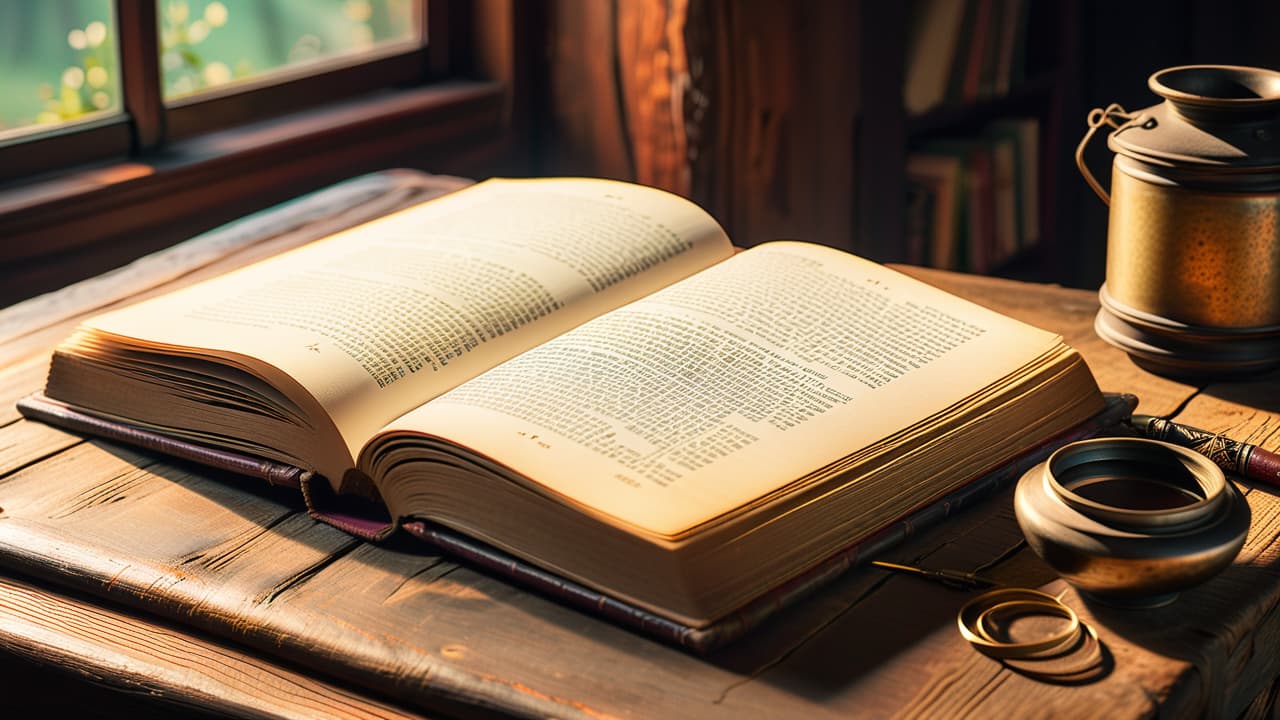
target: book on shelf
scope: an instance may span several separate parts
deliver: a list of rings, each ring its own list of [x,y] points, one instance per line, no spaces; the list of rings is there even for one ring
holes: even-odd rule
[[[998,246],[996,218],[996,201],[992,149],[987,142],[974,142],[967,145],[967,167],[968,175],[967,190],[968,212],[967,261],[964,268],[969,271],[984,274],[990,272],[1001,259],[998,255]]]
[[[927,264],[929,253],[928,245],[935,232],[934,227],[936,222],[937,204],[941,189],[936,178],[920,174],[913,174],[908,167],[906,178],[906,191],[904,235],[905,261],[910,264],[921,265]]]
[[[994,70],[994,79],[993,96],[1005,96],[1015,87],[1026,80],[1026,48],[1030,13],[1029,0],[1004,0],[1003,8],[999,15],[1000,29],[1000,40],[996,55],[996,66]]]
[[[1040,239],[1040,217],[1039,204],[1040,182],[1040,122],[1038,118],[1029,116],[1004,118],[992,122],[985,129],[986,135],[1011,146],[1014,160],[1014,199],[1018,228],[1016,245],[1019,250],[1037,246]]]
[[[928,204],[934,213],[926,231],[932,234],[915,242],[931,249],[926,261],[936,267],[982,273],[994,272],[1024,251],[1036,247],[1039,241],[1039,122],[1034,117],[995,120],[975,135],[929,140],[907,153],[906,174],[911,193],[937,193],[937,197],[917,201],[909,210]]]
[[[989,130],[987,134],[990,151],[991,187],[991,203],[994,219],[992,246],[996,263],[1014,257],[1021,249],[1018,194],[1020,190],[1020,169],[1017,135],[997,134]]]
[[[918,0],[910,6],[903,95],[905,109],[909,114],[919,115],[943,104],[947,98],[950,73],[960,36],[960,28],[965,5],[955,0]]]
[[[967,194],[965,162],[962,157],[952,153],[930,152],[914,152],[907,156],[905,173],[909,185],[914,188],[914,193],[930,196],[908,208],[926,206],[932,210],[927,222],[918,223],[925,234],[918,242],[922,249],[918,255],[909,258],[910,262],[945,268],[958,267],[960,250],[959,243],[964,234],[967,221],[964,205]]]
[[[490,180],[361,225],[234,272],[89,319],[54,350],[45,390],[21,403],[25,415],[301,488],[316,516],[366,538],[404,531],[560,599],[698,650],[714,647],[919,524],[936,519],[1065,440],[1095,431],[1125,408],[1103,396],[1082,358],[1058,336],[1001,315],[854,255],[811,243],[779,241],[738,252],[715,220],[690,201],[653,188],[604,179]]]
[[[983,77],[990,54],[988,50],[993,44],[993,36],[996,29],[994,0],[971,0],[972,24],[967,35],[968,45],[962,67],[961,86],[958,95],[962,104],[972,104],[985,97],[991,87],[983,85]]]
[[[904,106],[909,115],[918,115],[943,105],[967,105],[1006,95],[1026,79],[1026,52],[1030,10],[1028,0],[916,0],[908,6],[903,92]]]

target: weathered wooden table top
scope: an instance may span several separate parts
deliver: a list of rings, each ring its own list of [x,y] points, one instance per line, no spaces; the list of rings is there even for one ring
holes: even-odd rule
[[[88,680],[211,712],[276,717],[397,717],[407,715],[503,714],[569,717],[1029,717],[1261,716],[1270,712],[1280,670],[1280,575],[1276,489],[1244,486],[1254,515],[1251,536],[1233,567],[1165,608],[1140,612],[1111,610],[1087,604],[1024,547],[1007,492],[918,536],[885,559],[985,573],[1001,581],[1059,592],[1098,633],[1111,659],[1109,674],[1082,685],[1047,684],[1016,673],[971,649],[955,629],[955,613],[972,594],[869,568],[858,569],[709,658],[694,656],[562,606],[413,545],[372,546],[309,519],[297,498],[246,480],[21,420],[12,403],[42,386],[48,351],[82,314],[100,309],[85,295],[135,297],[226,269],[311,236],[325,226],[318,220],[174,277],[151,266],[132,268],[93,289],[46,299],[0,314],[0,646],[14,656],[65,668]],[[1138,394],[1140,412],[1167,416],[1279,450],[1280,381],[1275,376],[1197,387],[1149,375],[1094,335],[1095,293],[904,267],[905,272],[1062,335],[1084,354],[1104,390]],[[450,185],[437,182],[413,190],[428,193]]]

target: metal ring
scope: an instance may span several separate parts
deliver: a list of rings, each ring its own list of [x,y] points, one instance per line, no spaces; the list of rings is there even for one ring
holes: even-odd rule
[[[1080,623],[1078,615],[1054,596],[1027,588],[1000,588],[983,594],[966,603],[958,613],[957,622],[962,636],[983,653],[996,658],[1018,658],[1041,657],[1054,652],[1059,652],[1077,641],[1080,633]],[[1068,620],[1066,628],[1043,639],[1030,642],[1005,642],[993,639],[981,626],[983,618],[989,612],[1011,612],[1017,609],[1025,609],[1027,614],[1053,614],[1062,616]]]
[[[1059,602],[1044,602],[1037,600],[1016,600],[997,603],[986,608],[977,616],[976,629],[981,636],[993,644],[1010,646],[1007,654],[1002,654],[1001,658],[1036,659],[1050,658],[1064,653],[1077,645],[1080,637],[1080,621],[1074,611]],[[1060,632],[1038,641],[1015,643],[1002,642],[988,626],[992,619],[1001,615],[1012,617],[1028,615],[1054,615],[1068,620],[1068,626]]]

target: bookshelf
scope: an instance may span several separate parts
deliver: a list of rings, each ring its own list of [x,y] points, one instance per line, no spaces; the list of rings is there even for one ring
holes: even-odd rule
[[[720,220],[738,244],[749,246],[782,236],[824,242],[886,263],[908,260],[907,154],[931,142],[975,135],[991,123],[1024,116],[1039,120],[1038,237],[1034,246],[993,264],[989,274],[1096,289],[1103,280],[1108,213],[1074,168],[1073,150],[1085,132],[1087,110],[1114,102],[1137,109],[1158,101],[1145,85],[1151,72],[1174,65],[1208,63],[1280,67],[1280,48],[1267,31],[1280,21],[1280,3],[1225,4],[1208,0],[1169,0],[1155,13],[1150,6],[1086,0],[934,0],[818,2],[659,3],[648,0],[556,0],[546,4],[550,59],[542,69],[547,93],[537,94],[536,170],[544,175],[590,174],[653,184],[694,199]],[[950,6],[956,28],[970,6],[987,1],[987,17],[1003,17],[1003,7],[1026,7],[1022,70],[1016,81],[972,100],[908,110],[907,76],[931,45],[911,45],[922,27],[916,21],[920,7]],[[1095,174],[1105,174],[1110,158],[1105,143],[1096,139],[1090,153]]]
[[[1072,182],[1070,156],[1073,147],[1071,119],[1080,113],[1079,11],[1072,3],[1025,0],[912,0],[903,12],[902,74],[899,97],[879,101],[899,104],[905,133],[901,166],[904,226],[902,247],[889,251],[893,258],[915,264],[994,275],[1071,283],[1072,277],[1063,276],[1066,239],[1059,233],[1058,216],[1071,210],[1062,206],[1061,185]]]
[[[988,17],[1000,15],[994,8],[1026,3],[1024,59],[1018,82],[990,83],[1002,89],[962,103],[944,103],[927,110],[907,112],[905,87],[916,8],[927,1],[964,9],[977,0],[939,0],[819,2],[659,3],[631,0],[611,4],[577,0],[550,2],[545,114],[539,127],[538,173],[557,175],[588,174],[649,183],[696,200],[721,222],[738,245],[749,246],[781,237],[801,238],[835,246],[881,262],[907,262],[906,155],[926,142],[957,139],[993,123],[1024,116],[1039,120],[1038,248],[994,264],[989,273],[1072,284],[1059,275],[1061,248],[1072,229],[1057,230],[1070,215],[1054,203],[1064,186],[1091,194],[1078,203],[1098,202],[1075,173],[1070,155],[1085,126],[1080,103],[1080,20],[1091,6],[1070,0],[989,0]]]

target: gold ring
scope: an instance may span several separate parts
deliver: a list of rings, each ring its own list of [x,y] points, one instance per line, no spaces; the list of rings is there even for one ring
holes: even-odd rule
[[[1080,633],[1080,623],[1077,615],[1069,608],[1059,602],[1049,602],[1037,600],[1015,600],[999,602],[985,608],[977,618],[975,628],[981,637],[996,645],[1009,646],[1009,651],[1000,657],[1029,659],[1051,657],[1064,652],[1078,644]],[[1068,625],[1061,631],[1038,641],[1007,643],[1000,641],[989,625],[997,616],[1016,617],[1024,615],[1056,615],[1068,620]]]
[[[959,612],[957,619],[961,635],[983,653],[996,658],[1030,658],[1050,656],[1074,645],[1079,639],[1081,623],[1077,614],[1055,597],[1039,591],[1023,588],[1000,588],[983,594],[966,603]],[[1040,640],[1028,642],[1007,642],[996,640],[983,626],[984,621],[992,614],[1047,614],[1058,615],[1068,620],[1067,626],[1062,630]]]

